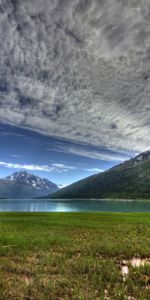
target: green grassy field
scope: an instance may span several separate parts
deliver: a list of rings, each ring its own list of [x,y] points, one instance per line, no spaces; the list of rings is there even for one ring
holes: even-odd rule
[[[150,299],[150,266],[149,264],[136,268],[130,265],[129,260],[135,257],[150,259],[150,213],[136,214],[88,213],[0,213],[0,300],[8,299],[13,300],[30,300],[53,300],[57,299],[62,300],[96,300],[100,299],[113,300],[119,299],[142,300]],[[121,271],[123,260],[128,261],[129,275],[124,279]]]

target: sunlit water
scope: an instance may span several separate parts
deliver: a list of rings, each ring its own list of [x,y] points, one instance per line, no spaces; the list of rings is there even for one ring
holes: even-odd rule
[[[6,200],[0,200],[0,211],[3,212],[19,211],[35,212],[78,212],[82,211],[113,212],[150,212],[150,201],[146,201],[128,200],[127,201],[123,200],[80,200],[62,200],[64,201],[57,200],[53,201],[42,199],[44,200],[36,200],[30,199],[26,200],[24,199],[16,200],[8,199]]]

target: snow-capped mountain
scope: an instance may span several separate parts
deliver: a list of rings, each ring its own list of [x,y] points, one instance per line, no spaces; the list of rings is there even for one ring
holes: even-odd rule
[[[135,157],[134,160],[138,161],[142,161],[150,159],[150,151],[145,151],[147,152],[144,152]]]
[[[54,192],[59,190],[58,186],[52,182],[45,178],[42,178],[34,175],[25,171],[19,171],[21,172],[16,172],[11,175],[6,177],[2,179],[0,179],[0,198],[30,198],[41,197],[50,193],[50,194]]]
[[[150,151],[146,151],[146,152],[141,153],[135,157],[130,159],[131,160],[128,160],[123,163],[122,163],[117,166],[118,167],[123,169],[124,168],[133,167],[138,165],[146,161],[149,161],[150,159]],[[113,167],[113,169],[115,168],[117,167]]]

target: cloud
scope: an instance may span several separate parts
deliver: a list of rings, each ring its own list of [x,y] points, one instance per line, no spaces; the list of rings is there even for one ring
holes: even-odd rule
[[[149,97],[150,75],[149,61],[150,55],[150,25],[149,21],[150,11],[150,4],[148,0],[137,1],[109,0],[102,1],[92,0],[73,0],[69,1],[53,0],[38,0],[26,1],[0,0],[0,7],[0,108],[0,121],[36,131],[47,135],[59,137],[77,142],[123,150],[146,151],[150,145],[150,137],[149,133],[150,127],[149,117],[150,107]]]
[[[0,161],[0,166],[13,169],[24,169],[32,171],[44,171],[49,172],[53,171],[53,168],[50,167],[46,165],[36,165],[30,164],[32,165],[28,164],[30,165],[24,164],[17,164],[8,162],[4,162]]]
[[[63,171],[66,170],[66,171],[70,170],[74,170],[77,168],[74,166],[69,166],[64,164],[54,163],[53,162],[52,166],[58,168],[58,169],[62,169]]]
[[[85,171],[91,172],[94,173],[98,172],[99,173],[104,171],[104,170],[97,168],[93,168],[89,169],[85,169]]]
[[[72,170],[76,169],[72,166],[69,166],[61,164],[53,164],[49,166],[47,165],[43,165],[27,164],[19,164],[8,162],[4,162],[0,161],[0,166],[7,168],[14,169],[23,169],[31,171],[36,171],[53,172],[64,172]]]
[[[106,161],[111,161],[122,162],[129,159],[131,157],[135,155],[133,153],[125,152],[117,152],[102,148],[87,144],[83,144],[76,143],[78,144],[72,143],[64,143],[60,142],[62,143],[57,143],[55,144],[55,148],[47,148],[47,150],[53,150],[56,152],[71,154],[81,156],[99,160]]]
[[[5,168],[14,169],[24,169],[30,171],[35,171],[52,172],[59,172],[57,173],[72,171],[79,169],[83,171],[91,172],[94,173],[98,172],[102,172],[103,170],[96,168],[87,169],[83,168],[78,168],[74,166],[69,166],[64,164],[54,163],[49,166],[48,165],[44,165],[26,164],[19,164],[15,163],[7,162],[0,161],[0,166]]]

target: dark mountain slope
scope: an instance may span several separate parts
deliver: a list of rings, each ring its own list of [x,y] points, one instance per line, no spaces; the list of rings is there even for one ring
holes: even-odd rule
[[[59,189],[56,184],[53,183],[47,179],[36,176],[25,171],[19,171],[21,172],[16,172],[9,176],[2,179],[0,179],[0,197],[3,198],[33,198],[42,196],[49,193],[49,194],[53,193]]]
[[[150,151],[147,151],[128,161],[102,173],[89,177],[73,184],[47,197],[48,198],[60,198],[64,199],[73,198],[79,199],[86,198],[111,198],[134,199],[150,199]]]

